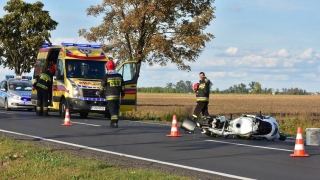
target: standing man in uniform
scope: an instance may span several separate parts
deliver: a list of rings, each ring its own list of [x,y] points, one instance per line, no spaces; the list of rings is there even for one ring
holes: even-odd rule
[[[200,72],[199,74],[200,80],[195,87],[194,85],[194,91],[196,92],[197,100],[197,104],[194,110],[193,117],[194,120],[196,120],[201,112],[203,116],[209,116],[208,108],[210,89],[210,80],[206,77],[204,72]]]
[[[107,72],[103,78],[101,82],[100,90],[99,92],[99,96],[102,96],[104,89],[107,101],[107,107],[111,115],[111,120],[110,127],[114,128],[118,128],[118,120],[120,104],[120,97],[122,101],[125,95],[124,87],[124,83],[122,75],[118,73],[115,69],[115,64],[113,60],[109,60],[106,64]]]
[[[41,73],[37,76],[33,85],[33,89],[34,87],[37,91],[37,101],[36,114],[39,116],[48,116],[48,103],[49,95],[52,89],[52,79],[55,69],[55,65],[51,62],[49,62],[47,70],[45,73]]]

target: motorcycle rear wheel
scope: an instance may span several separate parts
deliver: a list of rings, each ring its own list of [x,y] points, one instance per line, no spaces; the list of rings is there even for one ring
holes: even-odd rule
[[[279,140],[281,141],[285,141],[286,139],[286,135],[285,134],[280,132],[279,135],[280,135]]]

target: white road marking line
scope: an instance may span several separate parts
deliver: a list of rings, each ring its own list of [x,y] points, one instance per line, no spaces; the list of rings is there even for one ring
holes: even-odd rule
[[[139,121],[125,120],[119,120],[122,121],[129,121],[129,123],[138,123],[145,124],[160,125],[169,126],[170,125],[171,127],[172,124],[163,124],[155,122],[149,122],[143,121]]]
[[[112,154],[122,156],[140,160],[166,165],[171,166],[187,169],[201,172],[218,175],[221,176],[231,178],[245,180],[253,180],[255,179],[244,177],[238,176],[230,174],[208,170],[204,169],[187,166],[177,164],[173,163],[146,158],[141,157],[127,154],[119,153],[111,151],[94,148],[77,144],[69,143],[61,141],[50,139],[48,139],[41,137],[25,134],[9,131],[4,130],[0,129],[0,131],[7,133],[14,134],[18,135],[25,136],[42,140],[51,142],[58,143],[75,147],[91,150],[100,152]]]
[[[79,124],[93,126],[103,126],[101,125],[91,124],[85,123],[81,123],[79,122],[69,121],[74,124]]]
[[[267,149],[277,150],[281,151],[285,151],[292,152],[293,150],[282,149],[278,148],[274,148],[261,146],[257,146],[244,144],[234,143],[222,141],[212,140],[204,140],[206,141],[210,141],[219,143],[230,144],[240,146],[245,146],[258,148]]]

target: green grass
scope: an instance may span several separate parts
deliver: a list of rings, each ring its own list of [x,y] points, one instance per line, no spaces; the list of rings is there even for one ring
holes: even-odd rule
[[[122,168],[112,164],[91,158],[82,158],[75,156],[71,151],[53,151],[53,149],[41,147],[29,142],[23,142],[10,139],[0,136],[0,179],[11,180],[17,180],[21,179],[26,180],[41,180],[45,179],[50,180],[84,180],[82,179],[99,180],[107,179],[109,180],[118,179],[142,180],[140,179],[161,180],[186,180],[190,178],[181,177],[152,170],[128,168]]]

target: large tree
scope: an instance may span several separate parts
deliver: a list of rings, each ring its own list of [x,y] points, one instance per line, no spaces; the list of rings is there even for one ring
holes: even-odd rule
[[[44,4],[38,1],[34,3],[27,3],[21,0],[9,0],[6,5],[3,9],[8,12],[0,20],[0,65],[13,69],[16,75],[20,75],[25,72],[29,72],[33,66],[36,60],[37,52],[41,46],[44,42],[50,43],[49,39],[51,36],[49,31],[54,30],[58,24],[56,21],[52,20],[50,16],[48,11],[42,10]]]
[[[100,42],[104,47],[104,51],[112,55],[121,62],[128,60],[137,60],[138,64],[138,72],[140,72],[141,63],[146,63],[151,66],[155,64],[166,66],[168,62],[175,63],[180,70],[191,70],[191,67],[185,62],[195,62],[205,47],[206,43],[215,37],[211,34],[204,31],[209,24],[214,17],[215,6],[212,6],[214,0],[122,0],[103,0],[102,4],[95,6],[91,6],[87,10],[87,15],[98,16],[104,16],[101,25],[90,28],[90,32],[85,29],[79,30],[79,35],[84,37],[90,42]]]

